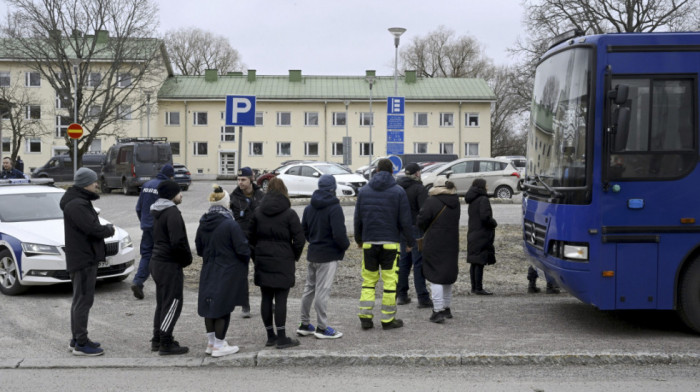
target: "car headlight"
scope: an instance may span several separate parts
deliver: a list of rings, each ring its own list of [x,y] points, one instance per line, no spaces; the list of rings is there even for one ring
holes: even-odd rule
[[[129,235],[125,236],[120,242],[120,249],[124,249],[126,248],[133,247],[133,243]]]
[[[60,255],[58,247],[49,245],[30,243],[22,243],[22,248],[24,253],[28,256],[41,255],[41,254],[46,255]]]

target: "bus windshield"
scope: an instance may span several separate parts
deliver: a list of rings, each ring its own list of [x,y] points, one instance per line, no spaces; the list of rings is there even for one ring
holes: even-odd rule
[[[547,188],[561,188],[584,187],[590,182],[586,177],[588,163],[586,153],[589,128],[587,123],[589,101],[591,86],[591,50],[586,48],[576,48],[561,52],[550,57],[538,66],[535,78],[528,139],[528,164],[527,171],[529,180],[535,180],[531,185]]]

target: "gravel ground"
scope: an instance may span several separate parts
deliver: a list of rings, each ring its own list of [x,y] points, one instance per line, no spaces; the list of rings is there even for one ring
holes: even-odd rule
[[[527,287],[526,275],[528,264],[521,244],[522,234],[520,225],[499,225],[496,230],[496,238],[495,243],[497,264],[486,267],[484,271],[484,288],[501,296],[508,295],[518,295],[526,293]],[[337,271],[332,291],[333,297],[347,297],[352,298],[359,297],[361,282],[360,272],[361,268],[361,250],[355,246],[354,239],[350,238],[351,245]],[[460,227],[460,234],[461,241],[459,264],[459,277],[453,288],[453,296],[457,297],[470,295],[469,266],[466,262],[466,254],[467,248],[466,235],[467,227]],[[306,251],[306,246],[296,269],[296,286],[290,291],[290,297],[301,298],[307,270]],[[185,270],[186,285],[196,288],[199,281],[199,274],[201,267],[201,258],[195,256],[193,264]],[[251,292],[257,295],[258,289],[253,285],[252,274],[253,267],[251,264],[249,278]],[[413,288],[412,277],[410,277],[410,296],[415,299],[415,292]],[[544,282],[538,282],[541,287]]]

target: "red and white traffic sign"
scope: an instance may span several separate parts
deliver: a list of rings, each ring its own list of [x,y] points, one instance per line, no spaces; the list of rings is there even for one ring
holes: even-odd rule
[[[71,139],[76,139],[80,138],[83,134],[83,129],[81,125],[76,123],[71,123],[68,127],[67,131],[68,135]]]

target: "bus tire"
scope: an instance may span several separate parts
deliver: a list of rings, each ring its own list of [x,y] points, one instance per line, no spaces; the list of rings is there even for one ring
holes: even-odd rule
[[[678,306],[678,312],[681,318],[687,326],[696,332],[700,334],[700,259],[696,259],[692,263],[685,271],[680,278],[678,293],[679,297]]]

